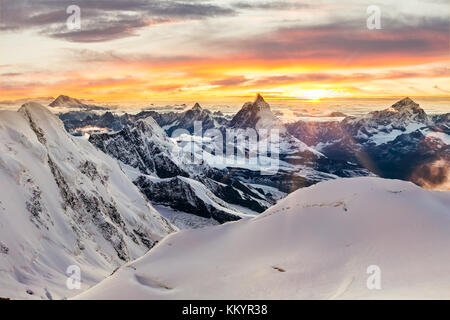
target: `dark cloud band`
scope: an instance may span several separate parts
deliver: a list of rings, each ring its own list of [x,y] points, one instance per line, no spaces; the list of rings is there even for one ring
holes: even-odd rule
[[[160,22],[177,21],[185,19],[197,19],[236,14],[233,9],[216,5],[203,1],[193,1],[187,2],[167,0],[163,1],[156,1],[133,0],[129,1],[117,0],[103,0],[99,1],[85,0],[77,0],[75,4],[81,8],[82,16],[82,30],[69,31],[65,26],[68,15],[65,11],[67,7],[75,3],[71,0],[15,0],[3,3],[1,8],[2,16],[0,23],[0,31],[20,31],[26,29],[36,29],[40,34],[75,42],[98,42],[111,40],[134,35],[141,28]]]

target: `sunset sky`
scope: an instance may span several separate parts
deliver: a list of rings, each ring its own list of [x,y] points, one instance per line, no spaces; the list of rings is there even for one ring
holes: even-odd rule
[[[336,97],[427,96],[450,96],[450,53],[449,0],[366,1],[362,0],[326,1],[214,0],[178,1],[108,0],[0,0],[0,100],[11,100],[29,97],[55,96],[62,94],[104,102],[121,101],[165,101],[169,103],[195,100],[214,101],[242,100],[260,92],[267,97],[283,99],[314,99]],[[68,5],[77,4],[81,9],[81,30],[69,30],[66,25]],[[366,25],[368,15],[366,11],[369,5],[378,5],[381,11],[381,30],[369,30]]]

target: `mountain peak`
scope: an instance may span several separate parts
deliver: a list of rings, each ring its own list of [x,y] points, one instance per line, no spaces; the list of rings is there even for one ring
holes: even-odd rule
[[[164,131],[157,123],[154,119],[153,117],[149,116],[148,117],[141,119],[136,122],[135,126],[145,132],[154,132],[159,134],[160,135],[165,135]]]
[[[68,106],[81,106],[85,105],[79,100],[65,95],[59,95],[54,101],[49,104],[50,107],[57,107],[65,105]]]
[[[246,102],[239,112],[235,115],[231,121],[230,126],[236,128],[253,128],[270,127],[279,126],[279,121],[275,115],[272,112],[269,105],[260,94],[257,94],[256,98],[254,102]]]
[[[397,102],[390,107],[394,109],[400,111],[407,109],[419,109],[419,104],[415,103],[413,100],[408,97],[405,98]]]
[[[259,93],[257,93],[256,97],[255,102],[263,100],[261,101],[265,101],[261,94]]]
[[[195,103],[194,107],[190,110],[197,111],[201,111],[203,110],[199,103]]]
[[[259,93],[258,93],[255,100],[253,104],[253,108],[257,108],[261,110],[267,109],[270,110],[270,106]]]

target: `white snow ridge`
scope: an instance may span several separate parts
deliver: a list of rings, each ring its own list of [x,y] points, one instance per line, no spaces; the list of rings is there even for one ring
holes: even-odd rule
[[[143,257],[122,267],[107,279],[76,298],[81,299],[419,299],[450,299],[450,193],[446,191],[427,191],[409,182],[366,177],[362,178],[340,179],[324,182],[294,192],[258,217],[203,229],[178,232],[167,237]],[[378,283],[376,287],[370,285],[372,276],[377,276]],[[374,275],[372,270],[379,272]]]

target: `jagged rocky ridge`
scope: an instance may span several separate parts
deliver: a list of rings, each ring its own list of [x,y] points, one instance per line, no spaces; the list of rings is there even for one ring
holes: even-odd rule
[[[74,111],[63,113],[59,115],[64,124],[67,131],[74,135],[82,135],[81,128],[90,127],[106,128],[114,132],[119,131],[128,126],[130,126],[137,121],[151,116],[167,133],[170,136],[177,135],[176,131],[194,134],[195,127],[194,124],[197,120],[202,123],[201,131],[203,134],[206,130],[223,126],[227,126],[229,122],[221,113],[214,112],[202,108],[197,102],[193,108],[183,112],[172,112],[162,113],[155,111],[142,111],[135,115],[126,113],[122,115],[118,115],[108,112],[103,114],[87,111]]]
[[[159,113],[155,111],[142,112],[135,116],[128,115],[117,118],[113,123],[117,123],[118,119],[127,119],[123,125],[129,126],[138,119],[151,115],[166,132],[174,133],[176,129],[185,128],[193,134],[193,120],[203,120],[207,124],[203,126],[203,131],[210,129],[219,129],[224,135],[227,129],[238,135],[245,134],[245,130],[255,129],[260,133],[261,129],[276,128],[281,132],[283,146],[279,157],[281,161],[280,170],[271,179],[257,173],[253,168],[241,166],[229,168],[233,177],[248,182],[267,185],[278,188],[284,192],[290,192],[298,188],[310,185],[322,180],[340,176],[347,177],[366,175],[370,172],[388,178],[398,178],[412,181],[423,186],[433,186],[445,184],[448,179],[448,173],[442,165],[449,162],[448,139],[450,133],[449,114],[429,116],[418,105],[408,98],[403,99],[385,110],[372,112],[362,117],[347,116],[343,121],[318,122],[302,121],[283,125],[271,111],[269,106],[259,94],[255,101],[246,103],[231,121],[216,121],[220,119],[197,105],[191,110],[180,113]],[[218,169],[227,169],[223,166]]]
[[[138,173],[132,171],[131,176],[135,183],[152,203],[163,204],[179,210],[216,220],[222,222],[239,219],[241,211],[237,206],[241,206],[255,212],[262,212],[276,200],[271,195],[259,192],[254,188],[228,176],[228,171],[215,169],[202,162],[197,164],[192,162],[189,156],[162,130],[152,117],[147,117],[126,128],[119,132],[110,134],[95,134],[90,136],[89,141],[100,149],[119,160],[126,165],[138,169]]]
[[[162,237],[175,230],[149,203],[123,172],[115,160],[101,152],[86,141],[71,137],[64,129],[62,122],[44,107],[35,103],[26,103],[18,112],[0,111],[0,182],[2,191],[0,195],[0,237],[1,249],[0,269],[3,275],[0,279],[0,296],[14,298],[60,299],[75,294],[66,287],[66,269],[72,265],[79,266],[83,271],[83,288],[97,282],[124,262],[137,258],[154,246]]]

